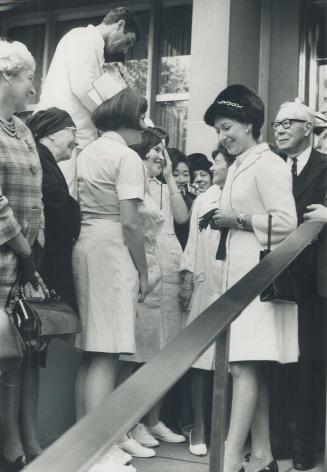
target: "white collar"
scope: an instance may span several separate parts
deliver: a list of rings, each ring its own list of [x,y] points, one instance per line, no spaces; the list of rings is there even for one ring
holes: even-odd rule
[[[310,145],[309,147],[305,149],[302,153],[297,156],[296,155],[297,161],[297,175],[299,175],[300,174],[307,163],[309,159],[311,154],[312,148]],[[288,157],[287,160],[288,165],[291,166],[294,158]]]
[[[127,146],[127,144],[123,137],[118,133],[114,131],[106,131],[102,133],[101,137],[103,137],[111,139],[115,141],[119,142],[124,145]]]

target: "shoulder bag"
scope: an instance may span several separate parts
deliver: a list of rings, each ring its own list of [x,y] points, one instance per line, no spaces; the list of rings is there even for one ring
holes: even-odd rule
[[[260,295],[260,302],[286,303],[297,303],[297,288],[295,280],[289,268],[287,268],[265,289],[264,289]],[[262,260],[265,256],[271,252],[271,243],[272,221],[272,216],[270,213],[268,216],[268,242],[267,249],[260,252],[260,260]]]

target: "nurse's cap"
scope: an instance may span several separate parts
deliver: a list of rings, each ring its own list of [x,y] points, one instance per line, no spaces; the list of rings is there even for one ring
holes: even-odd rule
[[[293,111],[298,112],[296,113],[300,112],[305,115],[308,120],[313,122],[314,125],[315,121],[315,112],[310,108],[306,105],[302,103],[300,98],[298,97],[296,98],[295,98],[294,102],[286,102],[280,105],[280,110],[286,108]]]
[[[92,82],[92,89],[88,92],[88,96],[96,106],[113,97],[119,93],[127,87],[123,80],[119,80],[115,77],[114,77],[108,72],[106,72]]]

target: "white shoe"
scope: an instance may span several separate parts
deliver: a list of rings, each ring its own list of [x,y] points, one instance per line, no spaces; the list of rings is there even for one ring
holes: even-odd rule
[[[199,456],[206,456],[208,452],[207,449],[207,447],[205,443],[193,444],[192,445],[191,438],[192,431],[190,431],[189,442],[189,452],[194,455]]]
[[[143,423],[138,423],[131,432],[131,436],[138,442],[143,446],[148,447],[154,447],[159,446],[159,442],[150,434]]]
[[[132,437],[131,433],[128,434],[128,439],[124,441],[120,442],[120,445],[123,450],[131,455],[135,457],[145,458],[154,457],[156,454],[154,450],[143,446],[137,441]]]
[[[166,426],[163,422],[159,421],[158,424],[152,427],[146,426],[146,427],[148,431],[152,436],[165,442],[174,443],[181,443],[186,441],[186,439],[183,435],[177,434],[175,433]]]
[[[105,455],[103,460],[100,462],[105,464],[106,460],[112,460],[119,464],[125,465],[131,462],[132,460],[132,456],[123,450],[119,445],[116,444],[110,448]]]
[[[125,465],[120,464],[114,460],[110,459],[107,459],[105,463],[97,463],[92,466],[89,470],[88,472],[137,472],[136,468],[130,465],[127,466]]]

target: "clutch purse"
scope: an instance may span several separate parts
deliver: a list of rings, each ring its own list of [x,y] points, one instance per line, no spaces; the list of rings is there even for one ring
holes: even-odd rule
[[[297,303],[297,286],[294,278],[288,267],[268,286],[268,287],[261,292],[260,297],[260,302],[287,303]],[[272,215],[268,214],[268,245],[266,250],[260,251],[260,260],[262,260],[265,256],[271,252],[271,242],[272,220]]]

